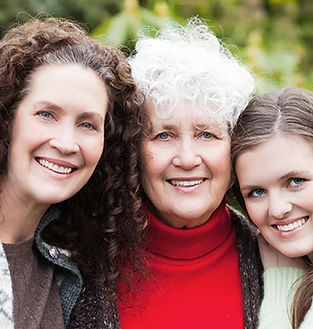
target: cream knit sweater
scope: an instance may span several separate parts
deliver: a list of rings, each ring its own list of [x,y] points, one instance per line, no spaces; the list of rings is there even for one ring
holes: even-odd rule
[[[301,277],[305,270],[293,267],[274,267],[267,269],[264,273],[264,298],[260,309],[259,318],[259,325],[258,329],[291,329],[291,305],[294,293],[298,285],[301,281]],[[300,329],[313,329],[313,304],[299,328]]]

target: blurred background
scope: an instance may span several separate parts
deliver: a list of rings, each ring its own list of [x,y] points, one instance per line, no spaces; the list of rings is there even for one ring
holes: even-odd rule
[[[251,68],[255,75],[257,83],[257,92],[264,92],[282,87],[293,86],[301,87],[313,90],[313,0],[159,0],[14,0],[0,0],[0,35],[14,22],[22,22],[42,12],[53,16],[71,18],[77,20],[85,25],[92,36],[106,43],[122,46],[123,50],[128,53],[133,49],[137,33],[144,26],[150,26],[154,29],[158,29],[169,20],[174,20],[182,24],[188,18],[197,15],[205,20],[214,32],[235,55]]]

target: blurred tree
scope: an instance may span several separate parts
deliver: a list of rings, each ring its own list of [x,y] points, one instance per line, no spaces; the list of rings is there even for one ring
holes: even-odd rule
[[[60,17],[72,18],[86,24],[90,31],[103,22],[103,20],[108,19],[113,15],[120,11],[122,7],[121,1],[109,0],[0,0],[0,31],[5,30],[10,23],[16,21],[22,22],[39,13],[46,13],[53,16]]]
[[[126,45],[128,49],[132,49],[136,41],[137,35],[144,27],[148,27],[156,29],[159,29],[171,19],[173,19],[167,2],[163,1],[155,1],[151,10],[145,8],[140,5],[138,0],[124,0],[122,10],[110,19],[105,21],[92,32],[93,35],[104,43],[109,43],[115,45]]]
[[[145,26],[149,26],[153,29],[158,29],[170,19],[183,23],[188,18],[197,15],[207,20],[208,25],[225,44],[254,71],[257,82],[257,92],[288,86],[296,86],[303,87],[313,90],[313,19],[313,0],[226,0],[83,0],[0,0],[0,31],[4,30],[12,20],[17,18],[20,22],[40,12],[45,12],[52,15],[73,18],[87,25],[92,35],[104,42],[124,46],[126,51],[132,50],[138,32]]]

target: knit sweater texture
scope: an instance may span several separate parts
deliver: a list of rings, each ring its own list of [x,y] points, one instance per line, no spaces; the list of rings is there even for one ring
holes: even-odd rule
[[[51,329],[64,329],[64,323],[60,298],[57,285],[54,279],[54,267],[51,263],[45,262],[39,259],[37,251],[33,247],[33,238],[23,242],[11,244],[3,244],[6,255],[9,265],[13,288],[14,324],[14,329],[36,329],[40,328]]]
[[[66,329],[69,322],[71,312],[83,288],[83,283],[81,275],[76,264],[71,260],[70,253],[65,250],[49,244],[42,238],[42,232],[47,225],[57,218],[60,214],[59,209],[55,206],[51,206],[42,218],[35,233],[34,240],[34,247],[39,251],[39,261],[48,262],[54,265],[54,277],[58,287],[58,291],[60,295],[64,322]],[[13,303],[12,280],[3,246],[0,241],[0,328],[4,328],[9,329],[14,326],[13,317]],[[45,259],[44,261],[41,257]]]
[[[258,329],[291,329],[291,306],[294,294],[298,286],[301,282],[301,277],[304,273],[304,270],[294,267],[274,267],[267,269],[264,273],[264,298],[260,309],[259,324]],[[312,305],[300,326],[299,329],[313,329],[313,307]]]
[[[262,292],[263,283],[262,278],[263,269],[261,263],[256,236],[256,231],[246,219],[238,212],[228,207],[230,213],[232,226],[235,230],[238,255],[238,260],[241,282],[242,297],[243,321],[245,329],[255,329],[258,325],[258,317],[259,309],[263,295]],[[116,300],[111,300],[105,303],[100,299],[96,292],[86,289],[80,298],[72,313],[70,328],[82,328],[86,329],[91,328],[97,328],[120,329],[119,317]],[[206,297],[211,303],[215,297],[211,294]],[[230,298],[225,291],[224,299]],[[139,325],[138,329],[145,328]]]

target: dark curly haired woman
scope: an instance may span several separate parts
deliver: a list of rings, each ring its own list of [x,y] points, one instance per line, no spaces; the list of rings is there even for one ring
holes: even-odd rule
[[[137,92],[126,59],[120,50],[103,45],[90,38],[80,26],[67,20],[51,18],[43,19],[36,18],[8,30],[0,42],[0,238],[2,242],[0,253],[0,267],[8,263],[9,271],[2,271],[1,288],[7,295],[7,304],[0,306],[5,312],[4,320],[8,328],[13,326],[11,296],[13,290],[14,328],[67,328],[72,310],[83,289],[87,287],[86,291],[96,291],[100,301],[109,300],[116,295],[116,277],[127,274],[122,265],[131,261],[136,269],[142,265],[139,249],[141,242],[140,232],[146,224],[140,211],[141,202],[137,194],[139,183],[137,163],[139,144],[142,129],[138,114]],[[12,286],[3,284],[11,281]]]

